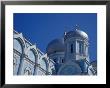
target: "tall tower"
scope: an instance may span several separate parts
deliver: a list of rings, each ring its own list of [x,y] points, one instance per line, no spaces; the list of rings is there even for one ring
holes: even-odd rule
[[[65,47],[66,47],[65,50],[65,58],[64,59],[65,63],[71,62],[75,62],[76,63],[80,66],[81,70],[82,73],[86,73],[87,69],[87,65],[86,67],[84,60],[86,59],[87,61],[89,57],[88,50],[89,43],[88,42],[88,35],[84,32],[76,28],[76,30],[68,31],[70,32],[65,33],[64,39]]]

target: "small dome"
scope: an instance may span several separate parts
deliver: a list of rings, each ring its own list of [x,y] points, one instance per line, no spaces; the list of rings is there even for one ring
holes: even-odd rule
[[[66,33],[64,38],[65,40],[72,37],[79,37],[83,39],[87,39],[88,41],[88,35],[84,32],[80,30],[72,30],[74,31],[70,31]]]
[[[46,49],[46,51],[48,55],[56,52],[64,52],[65,48],[64,43],[64,39],[60,38],[62,39],[55,39],[49,43]]]

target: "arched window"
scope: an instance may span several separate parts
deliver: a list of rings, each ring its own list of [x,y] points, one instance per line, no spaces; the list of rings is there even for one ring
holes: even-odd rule
[[[35,55],[33,51],[31,49],[28,53],[28,56],[31,61],[35,62]]]
[[[18,52],[22,53],[22,48],[21,44],[18,40],[14,39],[14,50],[15,48]]]
[[[71,44],[71,53],[73,53],[73,44]]]
[[[70,51],[71,53],[75,53],[75,41],[73,41],[70,45]]]
[[[24,70],[24,75],[32,75],[32,72],[30,67],[26,67]]]

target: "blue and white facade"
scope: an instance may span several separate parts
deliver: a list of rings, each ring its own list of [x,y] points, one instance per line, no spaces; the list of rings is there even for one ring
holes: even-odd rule
[[[16,75],[96,75],[97,73],[97,69],[95,64],[93,67],[91,63],[90,65],[88,49],[89,47],[89,40],[88,35],[84,32],[80,30],[76,29],[77,30],[67,32],[66,34],[66,31],[63,38],[61,38],[55,39],[49,43],[46,49],[46,54],[45,54],[42,52],[40,50],[36,45],[33,45],[27,40],[23,37],[22,33],[19,33],[15,31],[14,32],[13,42],[14,46],[13,53],[14,51],[13,60],[13,74]]]

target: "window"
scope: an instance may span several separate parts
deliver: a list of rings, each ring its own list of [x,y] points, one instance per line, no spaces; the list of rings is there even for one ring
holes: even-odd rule
[[[57,63],[57,58],[54,58],[54,62]]]
[[[64,58],[62,57],[60,57],[59,61],[60,59],[60,63],[64,63]]]
[[[73,53],[73,44],[71,44],[71,53]]]
[[[64,63],[64,60],[62,58],[62,63]]]
[[[32,75],[31,68],[30,67],[26,67],[24,71],[24,75]]]

